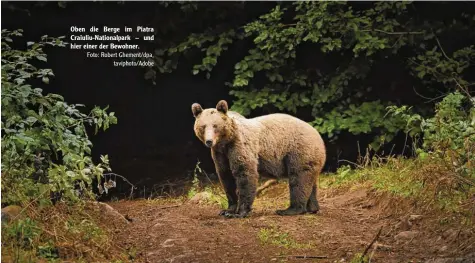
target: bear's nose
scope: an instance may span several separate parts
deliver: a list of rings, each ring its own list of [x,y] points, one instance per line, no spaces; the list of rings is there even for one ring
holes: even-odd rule
[[[205,144],[207,145],[205,146],[211,147],[213,143],[212,140],[206,140]]]

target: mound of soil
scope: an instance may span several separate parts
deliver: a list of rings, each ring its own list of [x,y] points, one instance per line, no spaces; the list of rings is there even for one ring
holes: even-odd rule
[[[349,262],[359,254],[366,252],[366,256],[371,258],[371,262],[475,262],[474,230],[470,227],[453,224],[441,225],[437,215],[425,215],[396,211],[390,207],[397,207],[393,199],[382,199],[366,189],[362,189],[335,194],[322,190],[319,194],[321,210],[318,214],[284,217],[275,214],[275,210],[284,208],[288,202],[288,192],[286,184],[279,184],[257,198],[252,216],[244,219],[226,219],[218,215],[220,208],[216,205],[197,204],[187,202],[177,205],[175,200],[140,200],[112,202],[108,203],[123,214],[131,218],[132,222],[123,228],[117,230],[120,245],[128,249],[131,258],[135,262],[268,262]],[[380,235],[375,238],[382,227]],[[175,205],[169,205],[173,201]]]

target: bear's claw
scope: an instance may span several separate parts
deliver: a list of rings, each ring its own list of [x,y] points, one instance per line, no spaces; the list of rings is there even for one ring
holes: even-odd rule
[[[219,214],[227,218],[243,218],[248,217],[250,213],[248,212],[236,213],[232,213],[228,211],[224,211],[224,214],[223,212]]]
[[[226,210],[221,210],[219,213],[220,216],[223,216],[227,213],[229,212]]]
[[[221,216],[226,216],[230,215],[235,214],[234,210],[221,210],[219,214]]]

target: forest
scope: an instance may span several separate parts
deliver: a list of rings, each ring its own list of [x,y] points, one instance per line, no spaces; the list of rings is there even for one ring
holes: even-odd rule
[[[455,2],[395,1],[231,1],[227,2],[175,1],[148,2],[118,1],[45,1],[17,2],[2,1],[1,64],[1,262],[380,262],[475,262],[475,29],[475,3],[468,1]],[[325,144],[326,160],[317,182],[318,213],[282,216],[275,211],[289,207],[292,196],[287,178],[260,178],[252,213],[243,218],[225,218],[218,212],[231,206],[230,196],[223,186],[210,151],[195,133],[196,108],[193,103],[222,112],[221,100],[226,100],[230,110],[249,119],[275,113],[284,113],[302,120],[319,132]],[[87,51],[73,48],[73,30],[95,27],[108,27],[111,38],[117,33],[113,28],[140,28],[130,40],[113,42],[116,48],[122,45],[136,47],[147,56],[145,66],[132,67],[118,66],[113,57],[91,58]],[[146,34],[149,41],[135,41]]]

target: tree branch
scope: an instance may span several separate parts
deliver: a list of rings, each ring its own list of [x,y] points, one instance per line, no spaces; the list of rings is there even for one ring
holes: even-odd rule
[[[292,23],[294,24],[280,24],[280,27],[289,27],[299,25],[296,23]]]
[[[130,196],[131,198],[133,194],[133,190],[136,189],[136,186],[129,181],[123,176],[115,173],[107,173],[102,175],[105,177],[106,176],[114,176],[119,177],[121,178],[131,186],[131,191]]]
[[[468,97],[468,99],[471,99],[471,95],[467,88],[466,88],[459,83],[455,77],[453,77],[454,82],[455,82],[462,92],[463,91]]]
[[[442,47],[440,42],[438,38],[435,34],[434,32],[434,35],[439,47],[441,50],[441,51],[443,54],[448,60],[453,61],[453,59],[449,58]]]
[[[377,32],[386,34],[391,35],[411,35],[424,34],[424,32],[390,32],[377,29],[373,29],[371,30],[360,30],[363,32]]]

